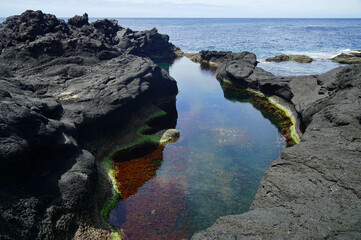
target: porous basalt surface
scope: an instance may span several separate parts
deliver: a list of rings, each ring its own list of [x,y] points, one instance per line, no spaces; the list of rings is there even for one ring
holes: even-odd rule
[[[280,77],[275,76],[255,66],[247,60],[240,59],[235,61],[225,61],[217,70],[217,77],[233,84],[261,91],[267,95],[276,95],[292,103],[300,118],[303,133],[300,143],[292,147],[284,149],[279,157],[272,164],[262,179],[250,210],[244,214],[227,216],[219,218],[213,226],[194,235],[192,240],[210,239],[361,239],[361,186],[361,114],[361,65],[354,65],[334,69],[320,76]],[[254,55],[248,52],[249,57]]]
[[[89,237],[94,239],[97,237],[106,238],[107,227],[100,218],[100,210],[109,192],[97,193],[101,184],[108,184],[103,173],[98,171],[99,161],[104,154],[117,144],[117,140],[125,134],[125,125],[129,132],[132,125],[129,119],[146,118],[145,111],[141,111],[144,116],[137,116],[137,111],[169,105],[174,107],[168,111],[175,112],[175,104],[166,104],[173,101],[178,91],[176,83],[166,72],[154,64],[152,60],[168,61],[176,57],[177,48],[168,42],[168,36],[159,34],[156,29],[139,32],[120,27],[115,20],[98,20],[89,24],[87,14],[71,18],[66,22],[52,15],[30,10],[19,15],[7,18],[0,26],[0,193],[0,239],[67,239]],[[89,229],[88,233],[76,231]]]

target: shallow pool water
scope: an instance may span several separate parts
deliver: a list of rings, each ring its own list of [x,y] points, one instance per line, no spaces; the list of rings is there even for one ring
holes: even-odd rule
[[[117,177],[124,200],[119,201],[115,209],[111,212],[109,222],[118,229],[125,239],[189,239],[197,231],[211,226],[219,216],[231,214],[238,214],[248,210],[255,194],[262,176],[273,160],[277,158],[285,145],[285,141],[275,125],[258,110],[251,104],[248,98],[230,89],[223,89],[215,77],[215,73],[210,70],[202,69],[199,64],[192,62],[185,57],[174,62],[169,68],[170,75],[177,80],[180,92],[177,97],[177,105],[178,117],[177,127],[181,132],[181,138],[175,143],[169,144],[142,158],[120,163],[117,163],[118,177]]]

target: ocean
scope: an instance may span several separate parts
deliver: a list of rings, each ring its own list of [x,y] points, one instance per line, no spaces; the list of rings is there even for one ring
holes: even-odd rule
[[[202,50],[231,51],[236,52],[249,51],[255,53],[260,62],[259,66],[278,75],[294,75],[321,74],[340,65],[328,59],[342,53],[348,53],[354,50],[361,49],[361,19],[223,19],[207,19],[191,18],[187,19],[127,18],[116,18],[120,26],[130,28],[134,30],[141,30],[150,29],[156,27],[160,33],[168,34],[171,42],[185,52],[193,53]],[[265,59],[280,54],[302,54],[307,55],[315,59],[313,63],[305,64],[291,62],[287,63],[271,63],[265,62]]]
[[[328,59],[342,53],[348,53],[354,50],[361,49],[361,19],[277,19],[211,18],[107,18],[117,20],[120,26],[136,30],[146,30],[156,27],[160,33],[169,35],[171,42],[185,52],[194,53],[203,50],[231,51],[236,52],[249,51],[255,53],[260,62],[259,66],[278,75],[292,75],[321,74],[340,65]],[[305,64],[291,62],[287,63],[271,63],[265,62],[265,59],[280,54],[305,54],[315,59],[313,63]],[[90,18],[91,22],[103,18]],[[0,18],[1,23],[5,18]]]

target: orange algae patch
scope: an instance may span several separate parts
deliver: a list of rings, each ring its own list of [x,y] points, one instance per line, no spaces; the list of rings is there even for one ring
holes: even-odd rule
[[[184,154],[186,150],[182,147],[170,147],[175,151],[168,151],[167,158],[174,164],[166,171],[171,177],[158,176],[154,178],[163,158],[163,151],[164,147],[160,147],[153,152],[143,157],[124,162],[119,162],[115,163],[116,169],[116,180],[123,198],[122,210],[118,213],[122,215],[118,217],[124,220],[118,230],[122,236],[122,240],[134,240],[147,239],[151,240],[162,239],[183,239],[189,237],[185,234],[191,231],[192,227],[187,218],[188,214],[185,198],[188,193],[187,190],[189,186],[186,177],[178,174],[184,170],[186,166],[183,161],[179,161],[179,158],[184,158]]]
[[[158,178],[156,179],[150,180],[141,190],[142,192],[129,197],[125,202],[126,208],[126,221],[121,227],[121,231],[125,240],[133,240],[148,239],[152,240],[161,239],[183,239],[188,237],[185,234],[190,227],[188,222],[178,222],[178,219],[188,215],[186,208],[184,185],[185,177],[167,178]]]
[[[131,161],[119,162],[115,162],[115,176],[119,189],[124,200],[130,196],[136,193],[138,189],[146,182],[154,176],[156,175],[156,171],[159,167],[163,158],[163,147],[160,147],[153,152],[143,157],[130,160]]]

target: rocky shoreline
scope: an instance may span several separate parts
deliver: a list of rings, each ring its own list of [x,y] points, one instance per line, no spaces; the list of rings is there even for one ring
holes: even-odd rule
[[[89,23],[87,14],[70,18],[67,22],[40,11],[27,11],[20,15],[10,17],[0,25],[0,233],[0,239],[110,239],[109,228],[100,215],[101,210],[112,193],[106,170],[101,161],[112,150],[138,140],[134,133],[145,125],[146,120],[162,111],[167,117],[166,123],[156,129],[175,127],[176,118],[175,97],[178,91],[176,82],[153,61],[171,61],[183,53],[169,42],[169,37],[158,33],[156,29],[145,31],[134,31],[120,27],[115,20],[100,20]],[[246,52],[242,53],[203,51],[198,54],[189,55],[193,60],[217,69],[217,76],[221,82],[258,91],[269,97],[284,100],[299,119],[299,127],[303,135],[299,144],[283,150],[280,157],[274,161],[261,182],[250,211],[240,215],[222,217],[210,228],[195,234],[193,239],[361,239],[361,174],[361,65],[353,65],[332,70],[320,76],[280,77],[257,67],[256,55]]]
[[[108,227],[100,215],[101,210],[111,195],[111,187],[101,163],[102,158],[117,146],[137,140],[132,132],[144,124],[143,120],[157,112],[162,111],[171,116],[172,128],[176,120],[175,97],[178,92],[176,81],[152,61],[170,61],[177,57],[178,48],[169,43],[169,37],[158,33],[156,29],[138,32],[120,27],[115,20],[99,20],[89,24],[87,14],[70,18],[67,22],[58,19],[53,15],[45,14],[40,11],[26,11],[20,15],[9,17],[0,26],[0,172],[0,239],[105,239],[109,237]]]
[[[259,91],[268,96],[277,96],[292,104],[299,117],[301,122],[300,126],[303,133],[300,143],[292,147],[284,149],[279,157],[274,161],[262,180],[249,212],[243,214],[222,217],[211,227],[194,235],[192,240],[210,239],[361,239],[361,190],[360,186],[361,176],[361,65],[354,65],[337,68],[319,76],[278,77],[257,67],[257,62],[254,54],[248,52],[229,54],[217,70],[217,76],[221,81],[237,86]]]

